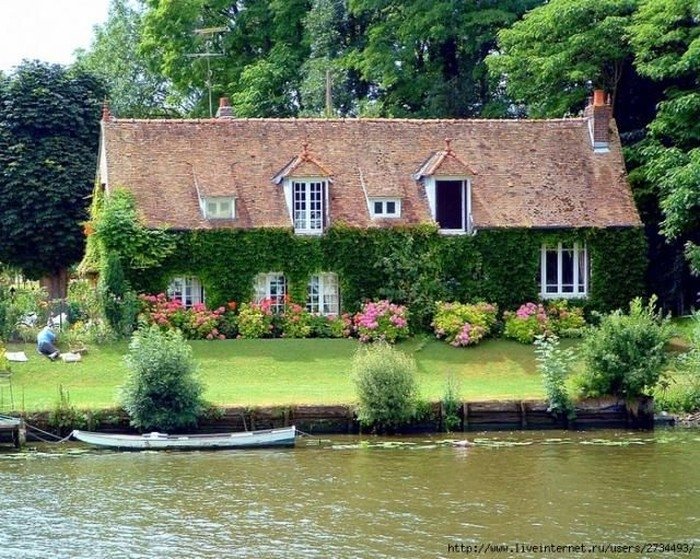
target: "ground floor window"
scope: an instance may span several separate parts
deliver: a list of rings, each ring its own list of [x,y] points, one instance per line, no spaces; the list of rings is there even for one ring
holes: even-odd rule
[[[577,242],[571,243],[561,243],[544,245],[541,252],[540,279],[541,287],[540,291],[543,298],[579,298],[588,296],[589,268],[587,249],[585,245]]]
[[[310,313],[325,315],[339,315],[339,292],[337,275],[333,273],[322,273],[311,276],[308,286],[307,309]]]
[[[272,273],[257,274],[255,282],[255,294],[256,302],[260,302],[265,299],[269,299],[272,303],[271,308],[273,312],[279,313],[283,312],[287,291],[287,284],[285,276],[280,273],[274,272]]]
[[[177,277],[172,279],[167,291],[168,297],[172,300],[177,300],[186,308],[192,307],[193,305],[205,303],[205,296],[204,289],[199,280],[193,277]]]

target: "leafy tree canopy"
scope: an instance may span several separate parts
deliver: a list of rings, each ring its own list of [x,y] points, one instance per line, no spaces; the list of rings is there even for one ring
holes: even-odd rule
[[[649,137],[640,147],[644,163],[639,171],[649,182],[658,186],[663,214],[662,231],[669,239],[686,239],[686,252],[693,270],[700,275],[700,4],[695,0],[646,0],[635,15],[631,29],[631,40],[636,56],[635,63],[640,73],[667,85],[665,101],[660,103],[656,117],[649,127]]]
[[[626,38],[626,29],[639,0],[553,0],[525,14],[522,20],[498,33],[498,51],[487,58],[487,63],[492,73],[506,81],[507,90],[515,100],[526,103],[530,114],[534,116],[560,117],[568,112],[582,108],[584,101],[592,86],[612,93],[614,99],[626,65],[630,65],[632,58],[631,48]]]
[[[377,103],[381,104],[384,114],[394,116],[461,117],[479,115],[493,97],[483,58],[495,47],[497,31],[514,22],[529,9],[541,3],[541,0],[518,0],[474,2],[456,2],[449,0],[351,0],[349,4],[353,15],[368,19],[367,40],[355,47],[349,56],[349,64],[358,70],[364,79],[372,84]]]
[[[0,79],[0,209],[0,261],[20,269],[30,278],[52,275],[79,260],[85,247],[81,222],[87,218],[88,198],[92,190],[98,149],[99,113],[105,90],[97,78],[79,69],[69,70],[61,66],[26,60],[8,76]]]
[[[93,40],[89,49],[77,52],[77,66],[102,78],[108,89],[110,105],[113,113],[120,117],[144,118],[166,114],[178,114],[184,100],[174,93],[168,80],[152,68],[154,62],[137,51],[143,32],[143,9],[129,0],[111,0],[109,14],[106,24],[95,28]]]

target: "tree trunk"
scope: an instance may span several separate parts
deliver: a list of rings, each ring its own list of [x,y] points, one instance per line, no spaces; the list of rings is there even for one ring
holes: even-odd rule
[[[65,267],[55,271],[52,275],[43,277],[40,281],[41,287],[46,289],[50,300],[57,299],[62,299],[67,296],[68,276],[68,271]]]

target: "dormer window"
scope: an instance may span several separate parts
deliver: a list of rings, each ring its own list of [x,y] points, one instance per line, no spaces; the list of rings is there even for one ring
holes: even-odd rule
[[[456,154],[451,145],[452,139],[446,137],[444,150],[435,152],[425,161],[413,176],[415,180],[423,182],[432,217],[439,226],[440,232],[448,234],[458,234],[469,233],[473,232],[472,221],[471,178],[476,174],[470,166]]]
[[[235,201],[233,197],[210,197],[203,200],[204,212],[205,219],[235,219]]]
[[[371,197],[369,200],[370,214],[372,218],[397,218],[401,216],[401,200],[397,198],[381,198]]]
[[[470,180],[465,177],[429,177],[424,180],[429,204],[434,219],[439,226],[440,232],[448,234],[457,234],[472,232],[471,219],[471,187]]]
[[[303,142],[301,153],[290,161],[273,179],[274,184],[283,184],[285,198],[295,233],[302,234],[322,234],[329,221],[329,187],[333,173],[316,159],[312,155],[307,142]]]
[[[308,234],[319,234],[323,232],[324,226],[324,219],[326,206],[327,186],[324,180],[313,179],[303,180],[295,179],[291,181],[291,186],[293,201],[293,214],[294,228],[296,233]]]

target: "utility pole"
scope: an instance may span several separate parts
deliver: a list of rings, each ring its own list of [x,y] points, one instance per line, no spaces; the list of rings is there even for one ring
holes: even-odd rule
[[[213,117],[213,108],[212,89],[213,85],[212,80],[212,76],[213,76],[210,63],[210,59],[216,57],[223,57],[224,53],[219,53],[211,52],[211,37],[215,34],[224,32],[228,29],[225,27],[211,27],[205,28],[195,29],[195,33],[205,38],[205,53],[193,53],[184,55],[191,58],[201,58],[205,60],[207,72],[205,83],[208,90],[209,112],[210,119]]]
[[[325,108],[326,118],[331,118],[333,109],[332,104],[332,82],[330,69],[326,69],[326,77],[325,100]]]

